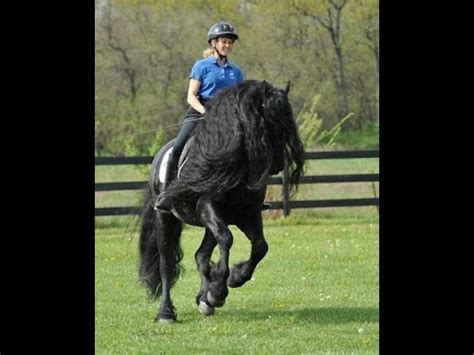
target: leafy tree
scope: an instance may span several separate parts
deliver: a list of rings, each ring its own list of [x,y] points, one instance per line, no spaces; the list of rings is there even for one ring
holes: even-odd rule
[[[147,131],[132,143],[140,153],[157,142],[154,132],[161,129],[164,141],[175,136],[187,108],[186,95],[189,74],[192,64],[202,56],[202,50],[207,47],[207,31],[212,24],[223,19],[234,24],[240,36],[235,45],[231,59],[240,65],[249,79],[266,80],[277,86],[289,80],[293,83],[290,97],[296,118],[308,113],[308,106],[316,96],[318,101],[311,114],[317,115],[320,124],[319,132],[330,131],[350,112],[354,113],[352,118],[344,122],[343,130],[363,130],[369,121],[378,124],[378,0],[291,0],[285,1],[254,0],[96,0],[96,154],[126,154],[126,138]],[[316,144],[317,136],[310,138]]]

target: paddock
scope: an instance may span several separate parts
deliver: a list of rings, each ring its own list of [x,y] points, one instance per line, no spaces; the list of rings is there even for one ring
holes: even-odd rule
[[[149,315],[156,310],[157,303],[148,301],[137,277],[137,233],[132,229],[134,216],[101,218],[96,223],[96,286],[95,335],[96,353],[198,353],[215,354],[230,353],[237,354],[260,353],[379,353],[379,251],[378,210],[372,206],[294,214],[285,219],[267,219],[263,225],[270,250],[249,283],[238,289],[231,289],[227,306],[217,310],[214,316],[204,317],[198,312],[193,298],[200,282],[193,256],[202,238],[202,228],[186,226],[182,236],[183,260],[184,272],[172,291],[174,301],[179,313],[179,321],[174,324],[160,324],[153,322]],[[249,253],[249,243],[238,229],[231,227],[234,241],[229,264],[239,261]]]

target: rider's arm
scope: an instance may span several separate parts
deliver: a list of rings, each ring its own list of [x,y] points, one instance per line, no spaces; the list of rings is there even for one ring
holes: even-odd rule
[[[200,102],[197,97],[201,83],[200,81],[194,79],[190,79],[188,90],[187,99],[187,101],[194,109],[202,114],[204,114],[206,110],[205,108]]]

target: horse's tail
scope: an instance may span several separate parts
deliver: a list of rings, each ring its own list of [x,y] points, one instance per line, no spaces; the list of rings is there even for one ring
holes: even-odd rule
[[[160,296],[162,291],[162,283],[160,273],[160,255],[158,247],[158,243],[166,243],[167,247],[166,253],[168,253],[170,262],[167,267],[171,275],[170,283],[173,285],[178,278],[181,270],[179,263],[182,259],[183,255],[179,242],[182,225],[180,222],[175,222],[171,229],[164,226],[163,221],[158,218],[154,206],[154,200],[149,190],[145,196],[143,207],[141,214],[141,225],[139,243],[140,260],[139,273],[140,281],[147,287],[148,295],[154,300]]]
[[[143,209],[141,213],[141,223],[139,245],[140,258],[139,275],[140,281],[147,287],[149,296],[155,300],[161,292],[161,280],[159,266],[159,256],[157,239],[156,218],[156,214],[153,207],[153,199],[150,193],[148,192],[145,197],[145,201],[143,205]]]

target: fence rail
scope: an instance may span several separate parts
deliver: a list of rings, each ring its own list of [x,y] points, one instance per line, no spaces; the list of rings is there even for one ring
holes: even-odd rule
[[[284,216],[289,216],[291,209],[306,208],[341,207],[374,206],[379,206],[379,198],[328,199],[326,200],[308,200],[290,201],[288,195],[283,195],[283,201],[271,201],[272,209],[283,209]],[[379,182],[379,174],[342,174],[340,175],[325,175],[303,176],[300,182],[301,184],[324,183]],[[305,158],[308,160],[333,159],[379,158],[379,150],[358,150],[356,151],[334,151],[306,152]],[[154,156],[143,156],[139,157],[95,157],[95,165],[126,165],[151,164]],[[130,182],[101,182],[95,184],[95,191],[108,191],[139,190],[144,189],[148,183],[147,181],[132,181]],[[139,213],[139,207],[100,207],[95,209],[95,216],[111,216],[135,214]],[[270,177],[268,181],[268,185],[281,185],[283,189],[286,184],[288,173],[284,170],[282,176]]]

